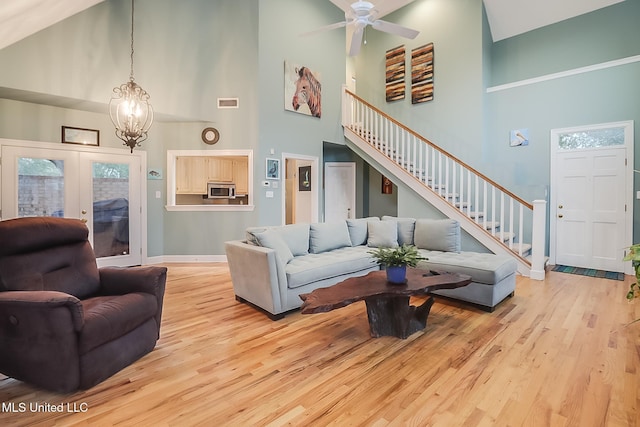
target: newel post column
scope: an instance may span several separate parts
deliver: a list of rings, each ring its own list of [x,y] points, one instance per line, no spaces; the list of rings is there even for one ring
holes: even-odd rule
[[[545,259],[546,237],[546,200],[534,200],[533,205],[532,242],[532,265],[530,274],[530,278],[536,280],[545,280]]]
[[[341,96],[342,102],[342,127],[348,127],[352,122],[352,98],[347,92],[347,85],[342,85],[342,98]]]

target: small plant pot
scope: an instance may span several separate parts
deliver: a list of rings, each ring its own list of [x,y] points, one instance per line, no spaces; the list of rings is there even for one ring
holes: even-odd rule
[[[406,283],[406,266],[387,266],[386,270],[387,282],[394,284],[402,284]]]

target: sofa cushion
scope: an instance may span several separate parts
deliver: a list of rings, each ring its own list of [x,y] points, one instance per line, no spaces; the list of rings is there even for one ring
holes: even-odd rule
[[[318,254],[313,253],[295,258],[285,266],[285,270],[287,278],[288,288],[296,288],[311,283],[338,276],[346,275],[359,271],[375,267],[376,264],[374,260],[368,253],[368,248],[365,246],[359,246],[353,247],[349,246]]]
[[[291,224],[279,227],[273,227],[271,230],[280,236],[288,246],[294,256],[304,255],[309,253],[309,233],[310,227],[308,223],[301,223],[299,224]]]
[[[460,227],[458,221],[450,219],[442,219],[438,220],[430,219],[418,219],[415,224],[414,243],[418,248],[423,249],[440,251],[459,252],[461,244],[460,241]]]
[[[368,218],[350,219],[346,220],[351,241],[352,246],[366,245],[367,241],[368,233],[368,228],[367,224],[371,221],[379,221],[379,217],[366,217]]]
[[[398,244],[401,245],[405,244],[408,245],[414,245],[414,234],[416,219],[414,218],[401,218],[389,216],[383,216],[382,219],[384,221],[394,221],[397,223],[398,233]]]
[[[305,223],[298,224],[290,224],[282,226],[262,226],[248,227],[245,232],[245,236],[247,243],[258,246],[261,246],[256,236],[258,234],[270,230],[277,232],[289,247],[294,256],[306,254],[309,250],[309,224]]]
[[[386,248],[398,246],[398,235],[396,222],[391,221],[382,221],[378,222],[372,222],[368,223],[368,233],[367,246],[372,247],[382,247]]]
[[[320,253],[344,247],[351,246],[351,241],[346,221],[336,221],[338,222],[320,223],[314,223],[310,225],[310,238],[309,253]]]
[[[256,233],[254,234],[260,246],[266,247],[275,250],[276,254],[284,264],[287,264],[290,260],[294,258],[293,254],[284,240],[278,233],[273,230],[269,229],[261,233]]]
[[[418,252],[429,260],[419,262],[417,267],[423,269],[444,271],[454,273],[463,274],[471,276],[473,282],[488,284],[492,285],[498,283],[510,275],[515,274],[517,267],[516,261],[510,257],[489,253],[467,252],[453,252],[426,250],[420,249]]]

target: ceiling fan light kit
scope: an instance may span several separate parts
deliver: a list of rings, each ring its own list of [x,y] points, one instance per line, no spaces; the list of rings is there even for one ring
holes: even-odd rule
[[[332,24],[304,34],[302,35],[309,35],[338,28],[347,27],[351,27],[353,30],[352,38],[349,44],[349,56],[356,56],[359,52],[363,42],[365,27],[370,26],[376,30],[399,36],[405,38],[414,39],[420,32],[403,26],[379,19],[384,16],[412,2],[414,0],[377,0],[377,5],[369,1],[329,0],[335,5],[345,12],[345,21]]]

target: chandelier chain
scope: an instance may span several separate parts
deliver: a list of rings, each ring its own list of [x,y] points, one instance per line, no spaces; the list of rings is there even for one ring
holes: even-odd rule
[[[123,141],[126,146],[130,147],[131,152],[148,138],[148,132],[153,122],[153,109],[149,101],[150,95],[134,81],[134,18],[135,14],[134,5],[134,0],[131,0],[131,23],[130,78],[128,82],[114,88],[112,97],[109,103],[109,115],[115,127],[115,133],[118,138]]]
[[[130,73],[130,80],[133,81],[134,79],[133,62],[134,64],[134,0],[132,0],[131,3],[131,51],[130,60],[131,64]]]

